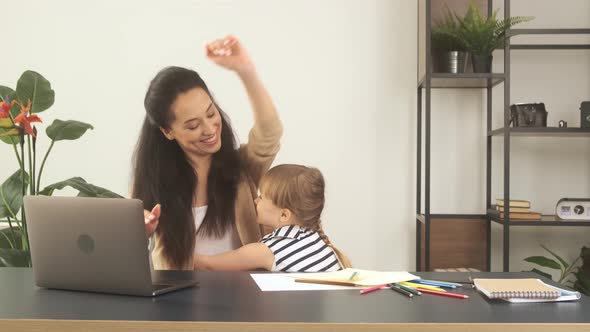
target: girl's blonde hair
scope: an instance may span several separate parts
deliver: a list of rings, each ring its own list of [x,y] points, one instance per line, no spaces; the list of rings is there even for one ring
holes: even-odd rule
[[[320,236],[325,243],[334,250],[342,267],[345,268],[352,267],[349,259],[339,250],[335,248],[323,231],[320,218],[321,213],[324,207],[325,200],[324,195],[325,184],[324,179],[320,171],[316,168],[292,164],[284,164],[273,167],[262,178],[260,182],[260,191],[278,207],[290,210],[301,223],[302,227],[317,231]]]

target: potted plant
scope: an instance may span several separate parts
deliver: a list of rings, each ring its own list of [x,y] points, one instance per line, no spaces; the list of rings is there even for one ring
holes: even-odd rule
[[[66,140],[74,140],[79,138],[89,129],[94,129],[90,124],[72,120],[63,121],[55,119],[46,129],[46,135],[51,141],[39,167],[37,163],[37,147],[38,131],[34,124],[43,122],[38,114],[47,110],[52,106],[55,94],[49,82],[41,75],[32,71],[25,71],[18,81],[16,90],[0,85],[0,140],[10,146],[20,167],[0,185],[0,225],[9,227],[0,230],[0,266],[31,266],[29,244],[27,232],[26,214],[23,208],[23,196],[28,195],[52,195],[53,191],[68,186],[74,188],[79,192],[78,196],[93,197],[122,197],[106,189],[87,183],[83,178],[75,177],[49,185],[41,190],[41,180],[44,167],[55,142]]]
[[[487,18],[482,13],[478,6],[474,2],[470,2],[469,7],[464,17],[454,15],[459,25],[459,35],[471,55],[474,73],[486,73],[491,72],[492,61],[493,57],[492,53],[496,48],[503,47],[506,40],[510,37],[507,33],[510,28],[515,25],[524,22],[531,21],[535,17],[525,17],[523,16],[511,17],[500,20],[497,18],[498,8]]]
[[[590,296],[590,248],[582,247],[579,256],[569,263],[552,251],[543,245],[541,245],[542,248],[555,258],[555,259],[542,256],[531,256],[524,259],[527,262],[537,265],[541,267],[560,271],[560,275],[557,282],[563,285],[574,289],[582,293]],[[540,270],[534,267],[531,271],[549,279],[552,279],[551,274]],[[575,278],[573,281],[569,278],[571,275]],[[581,265],[579,265],[579,260],[583,261]]]
[[[436,21],[432,29],[431,34],[432,56],[433,72],[458,73],[465,73],[467,55],[466,46],[461,37],[459,32],[460,26],[458,21],[455,16],[448,7],[445,7],[446,12],[442,20]]]

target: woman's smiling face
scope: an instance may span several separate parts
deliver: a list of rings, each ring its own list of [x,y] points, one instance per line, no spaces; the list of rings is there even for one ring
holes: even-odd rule
[[[167,138],[171,140],[176,140],[179,145],[185,153],[189,155],[208,156],[217,152],[221,148],[222,122],[220,113],[206,91],[201,88],[194,88],[177,96],[171,108],[174,120],[170,123],[169,128],[160,128]]]

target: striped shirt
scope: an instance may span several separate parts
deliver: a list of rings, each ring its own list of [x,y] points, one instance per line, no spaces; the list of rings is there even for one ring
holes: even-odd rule
[[[277,229],[264,237],[259,241],[264,244],[273,252],[275,259],[271,271],[292,272],[312,272],[335,271],[342,269],[334,250],[322,240],[318,232],[303,228],[297,225],[288,225]]]

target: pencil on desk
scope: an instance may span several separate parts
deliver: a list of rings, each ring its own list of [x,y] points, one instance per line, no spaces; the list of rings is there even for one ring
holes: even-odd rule
[[[356,276],[358,273],[356,270],[350,277],[348,280],[353,280]]]
[[[405,286],[398,283],[395,283],[391,285],[394,286],[396,286],[402,289],[415,295],[421,295],[421,293],[417,290],[410,287]]]
[[[467,295],[455,293],[445,292],[436,291],[427,289],[420,289],[421,292],[428,294],[444,296],[456,298],[466,299],[470,297]]]
[[[454,283],[442,282],[438,281],[426,280],[418,279],[420,280],[414,280],[411,282],[415,283],[432,286],[437,287],[452,288],[456,288],[461,286],[460,284]]]
[[[411,298],[415,295],[411,292],[402,288],[398,285],[395,284],[391,284],[390,289],[399,293],[407,296]]]
[[[340,281],[331,280],[311,279],[299,278],[301,279],[295,279],[295,282],[303,283],[324,284],[330,285],[347,286],[357,286],[354,282]]]
[[[413,288],[420,288],[429,289],[431,290],[445,292],[445,290],[439,287],[430,286],[428,285],[418,284],[410,282],[402,282],[399,284]]]
[[[389,287],[388,286],[387,284],[381,284],[383,285],[378,285],[366,288],[361,290],[360,293],[361,294],[365,294],[382,289],[385,287]]]

